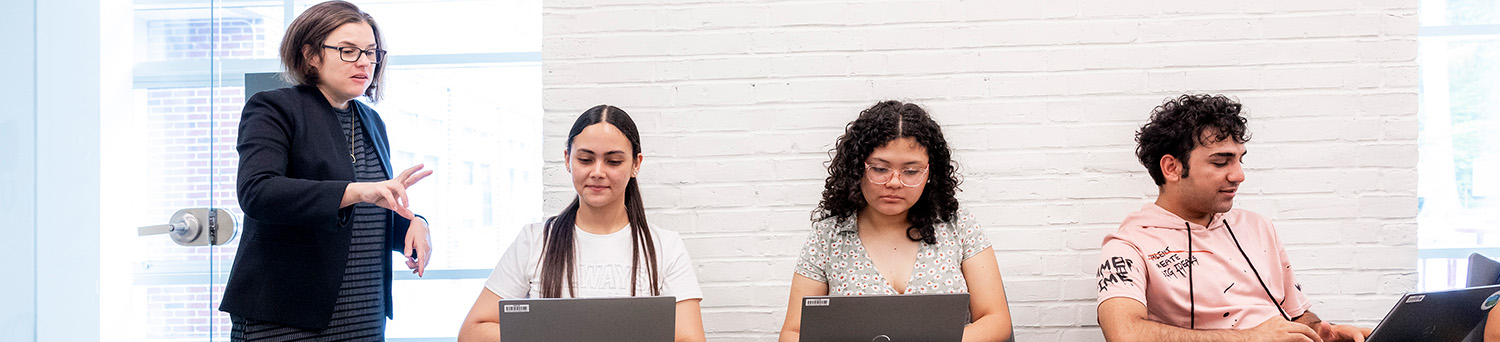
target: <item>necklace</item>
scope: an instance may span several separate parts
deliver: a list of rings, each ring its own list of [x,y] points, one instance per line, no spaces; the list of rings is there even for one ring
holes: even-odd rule
[[[351,164],[357,164],[357,159],[354,152],[355,148],[354,141],[355,130],[357,129],[356,125],[358,117],[355,113],[351,113],[350,123],[349,140],[349,155],[351,159]]]

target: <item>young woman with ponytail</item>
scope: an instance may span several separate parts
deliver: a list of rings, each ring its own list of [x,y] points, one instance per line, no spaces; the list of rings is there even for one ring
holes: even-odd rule
[[[648,225],[636,176],[643,160],[639,135],[635,124],[624,111],[612,106],[600,105],[587,110],[576,120],[569,133],[564,156],[577,196],[561,213],[542,222],[526,226],[502,256],[460,329],[459,341],[500,341],[498,300],[505,298],[555,298],[661,296],[676,296],[676,341],[705,341],[699,302],[702,297],[691,261],[678,234],[669,230],[654,229]]]

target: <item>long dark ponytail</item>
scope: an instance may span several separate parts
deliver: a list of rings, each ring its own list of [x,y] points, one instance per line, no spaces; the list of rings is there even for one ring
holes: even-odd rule
[[[577,296],[575,279],[576,259],[576,244],[575,229],[576,217],[581,201],[577,197],[557,216],[548,218],[544,227],[544,245],[541,266],[541,296],[545,298],[561,298],[563,284],[567,284],[570,296]],[[625,208],[632,238],[630,279],[630,295],[635,297],[639,271],[644,254],[651,296],[660,296],[660,286],[658,278],[658,264],[654,245],[645,216],[643,201],[636,178],[632,176],[627,185],[625,195]],[[579,116],[569,132],[566,148],[570,151],[574,138],[587,127],[601,122],[611,124],[626,136],[632,146],[632,160],[642,152],[638,129],[628,114],[619,108],[607,105],[600,105],[591,108]]]

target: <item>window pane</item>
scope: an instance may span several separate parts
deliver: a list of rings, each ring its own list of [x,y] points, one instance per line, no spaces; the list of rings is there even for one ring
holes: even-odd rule
[[[1425,255],[1419,265],[1421,288],[1429,290],[1462,287],[1465,283],[1466,255],[1471,251],[1500,246],[1500,203],[1496,183],[1500,183],[1500,172],[1495,162],[1500,159],[1500,141],[1493,132],[1500,132],[1500,102],[1493,101],[1500,95],[1500,38],[1428,38],[1422,40],[1422,112],[1420,116],[1419,213],[1419,247]],[[1489,257],[1500,256],[1486,252]]]
[[[1489,25],[1500,24],[1500,3],[1492,0],[1454,0],[1438,1],[1429,0],[1420,2],[1419,11],[1426,12],[1421,15],[1420,26],[1465,25]]]
[[[410,189],[412,210],[431,219],[435,255],[428,269],[491,269],[522,225],[539,220],[541,200],[541,71],[539,62],[526,64],[436,66],[415,68],[395,67],[387,72],[389,89],[385,99],[376,105],[390,133],[394,167],[398,171],[422,162],[435,173]],[[520,175],[515,178],[493,179],[496,173]],[[405,264],[397,260],[396,269],[405,270]]]
[[[397,280],[393,286],[394,304],[397,311],[396,319],[387,322],[386,335],[387,339],[406,338],[453,338],[457,336],[458,329],[483,287],[484,279],[439,279],[427,280]]]
[[[196,60],[206,60],[213,56],[230,59],[277,58],[277,49],[284,31],[282,6],[249,6],[223,7],[210,11],[208,1],[195,5],[179,5],[168,7],[157,5],[137,5],[135,12],[135,23],[137,46],[134,55],[136,62],[150,62]]]
[[[371,14],[381,28],[388,50],[394,55],[462,54],[512,52],[535,52],[541,50],[541,0],[518,0],[506,1],[484,0],[424,0],[420,1],[353,1],[364,11]],[[299,0],[298,13],[322,0]]]

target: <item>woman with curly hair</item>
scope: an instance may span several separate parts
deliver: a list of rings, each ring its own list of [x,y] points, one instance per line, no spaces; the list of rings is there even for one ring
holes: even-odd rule
[[[845,296],[954,293],[969,293],[972,323],[964,328],[963,341],[1002,341],[1012,338],[1011,319],[996,258],[990,244],[971,213],[960,209],[955,195],[959,182],[949,149],[939,126],[919,105],[885,100],[861,112],[858,118],[846,126],[833,151],[822,199],[813,216],[812,230],[800,256],[791,285],[787,316],[779,338],[782,342],[799,340],[802,297],[809,296]]]

